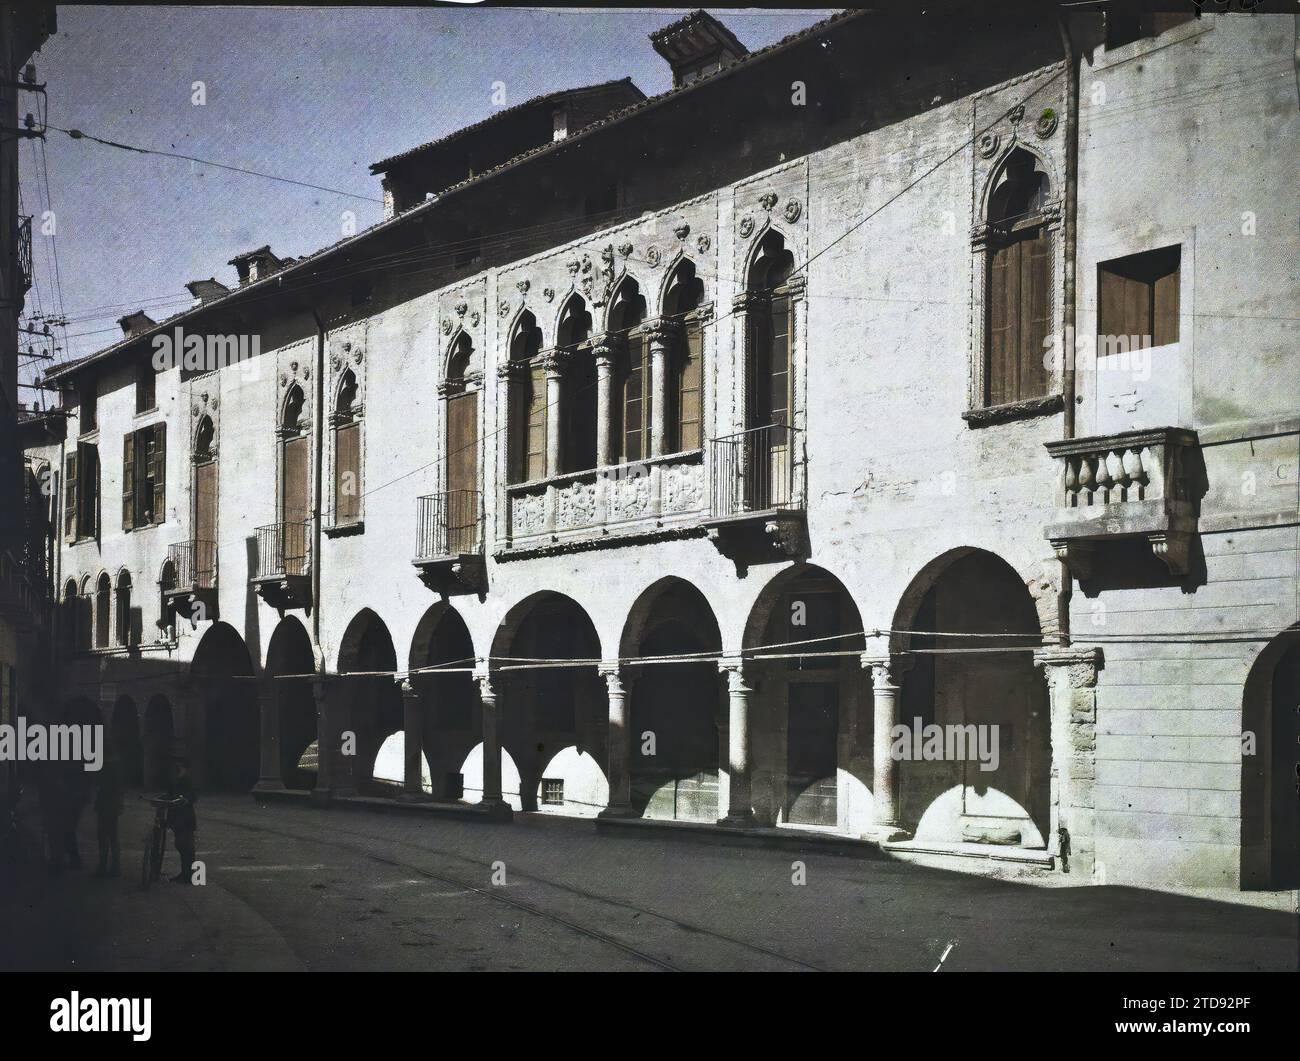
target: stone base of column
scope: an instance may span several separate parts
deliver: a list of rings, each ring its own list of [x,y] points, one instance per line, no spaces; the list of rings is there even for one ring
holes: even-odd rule
[[[630,804],[618,804],[608,806],[598,813],[596,817],[600,819],[611,820],[622,820],[639,818],[640,816]]]
[[[409,803],[433,802],[434,798],[431,793],[419,792],[402,792],[396,798],[398,802]]]
[[[312,790],[310,798],[311,802],[318,805],[325,806],[338,799],[355,797],[359,794],[355,787],[340,787],[332,789],[325,789],[317,788]]]
[[[491,821],[509,822],[513,820],[513,810],[509,803],[503,800],[483,800],[472,806],[476,808]]]
[[[260,778],[252,788],[252,792],[284,791],[285,787],[282,780],[277,777],[275,778]]]
[[[913,837],[911,832],[897,825],[874,825],[865,834],[867,838],[879,843],[891,843],[911,840]]]
[[[725,817],[718,819],[718,826],[734,828],[757,828],[759,824],[752,810],[729,812]]]

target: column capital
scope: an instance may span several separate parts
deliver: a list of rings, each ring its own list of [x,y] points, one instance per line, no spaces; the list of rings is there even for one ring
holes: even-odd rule
[[[399,692],[404,696],[414,695],[416,691],[414,686],[413,677],[409,675],[404,677],[394,677],[394,683]]]
[[[573,358],[573,351],[559,348],[553,348],[542,353],[539,360],[541,366],[549,379],[557,379],[561,377]]]
[[[492,682],[492,676],[489,670],[476,668],[473,679],[479,687],[479,695],[481,700],[495,703],[496,695]]]
[[[523,359],[510,359],[496,366],[496,373],[499,380],[506,381],[523,377],[527,372],[530,362]]]
[[[604,678],[610,695],[622,695],[626,693],[621,666],[617,661],[599,663],[597,669],[599,675]]]
[[[652,347],[658,346],[662,347],[675,341],[681,334],[683,329],[680,321],[674,318],[659,317],[645,322],[640,326],[640,330]]]
[[[606,332],[593,337],[590,341],[590,349],[596,361],[598,367],[605,367],[612,366],[614,358],[626,347],[626,336],[619,332]]]
[[[871,669],[873,678],[873,685],[877,688],[897,688],[901,682],[903,673],[910,668],[911,660],[899,654],[886,654],[865,652],[860,655],[860,662],[863,669]]]
[[[1071,684],[1080,687],[1088,687],[1096,684],[1097,672],[1104,668],[1104,656],[1101,647],[1086,648],[1077,646],[1048,645],[1034,650],[1033,657],[1035,666],[1044,669],[1045,673],[1049,668],[1066,670],[1070,676]]]
[[[729,692],[733,694],[747,694],[753,691],[751,683],[747,680],[749,675],[746,669],[747,661],[741,657],[725,657],[718,661],[718,670],[727,676]]]

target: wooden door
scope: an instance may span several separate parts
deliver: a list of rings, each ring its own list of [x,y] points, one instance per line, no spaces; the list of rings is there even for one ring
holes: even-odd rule
[[[478,391],[470,391],[450,398],[447,403],[446,502],[445,514],[447,539],[448,554],[471,553],[477,551],[477,532],[479,511],[477,446]]]
[[[833,682],[798,682],[787,685],[787,778],[786,819],[789,823],[834,826],[838,823],[837,791],[839,712],[839,685]]]

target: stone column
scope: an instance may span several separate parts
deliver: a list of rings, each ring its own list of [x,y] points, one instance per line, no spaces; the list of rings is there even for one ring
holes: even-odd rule
[[[483,780],[482,805],[486,810],[496,810],[505,806],[502,791],[502,747],[500,739],[497,695],[490,674],[486,671],[481,671],[474,676],[479,688],[482,717],[483,767]]]
[[[423,705],[419,694],[414,687],[412,679],[408,677],[397,681],[403,702],[404,764],[403,799],[419,799],[424,797],[422,773]]]
[[[632,737],[626,690],[618,662],[606,662],[599,667],[599,673],[605,678],[608,696],[607,771],[609,795],[607,808],[602,813],[602,817],[627,817],[632,815],[631,798],[631,755]]]
[[[1049,851],[1057,856],[1061,870],[1104,881],[1106,869],[1096,860],[1096,822],[1095,799],[1096,767],[1096,692],[1097,674],[1104,664],[1101,648],[1084,649],[1072,646],[1050,646],[1034,651],[1035,664],[1043,670],[1049,694],[1052,761]]]
[[[613,371],[618,337],[607,335],[595,343],[592,348],[597,370],[597,421],[596,464],[598,468],[608,467],[615,463],[616,449],[612,433],[614,414]]]
[[[873,793],[877,838],[883,841],[907,838],[908,833],[902,828],[900,810],[900,769],[891,752],[893,730],[899,721],[899,697],[902,665],[897,656],[873,656],[865,653],[861,658],[862,667],[872,669],[873,683]]]
[[[352,755],[343,754],[344,733],[351,731],[351,713],[347,688],[320,678],[312,680],[312,689],[317,712],[318,756],[318,777],[313,799],[326,802],[337,797],[356,795],[354,775],[355,747]]]
[[[649,344],[651,367],[651,439],[649,452],[651,456],[661,456],[669,451],[669,426],[667,402],[668,386],[668,376],[673,344],[680,332],[680,325],[674,320],[657,319],[646,326],[646,338]]]
[[[727,812],[719,823],[734,826],[749,826],[755,824],[752,803],[752,760],[749,724],[750,703],[753,689],[747,680],[744,660],[737,658],[719,660],[719,669],[727,675],[729,704],[727,761],[728,765],[729,788]]]
[[[279,743],[279,696],[286,683],[270,679],[261,683],[257,688],[260,721],[259,732],[259,778],[254,791],[282,791],[284,787],[281,771]]]
[[[553,350],[544,354],[541,362],[546,377],[547,477],[561,475],[563,450],[563,374],[569,355],[567,351]]]

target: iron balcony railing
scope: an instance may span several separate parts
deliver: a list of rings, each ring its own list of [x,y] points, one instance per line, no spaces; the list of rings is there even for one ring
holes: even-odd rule
[[[208,590],[216,588],[216,542],[201,540],[192,540],[169,545],[168,559],[171,564],[175,579],[175,588],[187,590]]]
[[[771,424],[710,441],[711,511],[716,518],[796,507],[794,467],[796,429],[784,424]]]
[[[481,491],[460,490],[424,496],[417,498],[417,559],[429,559],[480,553],[483,547],[483,507]]]
[[[310,573],[311,519],[281,522],[256,528],[257,561],[255,578],[306,576]]]

